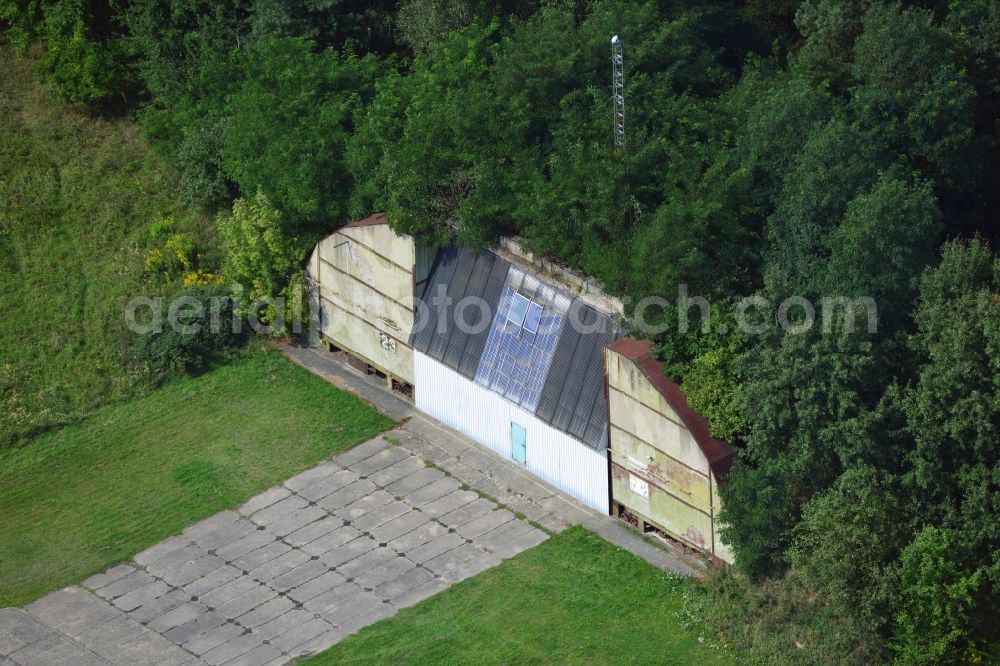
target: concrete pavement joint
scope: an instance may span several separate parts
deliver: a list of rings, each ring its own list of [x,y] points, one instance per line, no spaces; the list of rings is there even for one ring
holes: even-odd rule
[[[310,350],[293,350],[301,363],[359,394],[401,421],[394,430],[363,443],[254,496],[234,510],[220,512],[135,555],[131,561],[91,577],[80,587],[55,592],[32,605],[69,608],[56,597],[76,593],[82,606],[36,619],[41,630],[20,650],[52,649],[42,636],[55,636],[66,650],[75,649],[77,631],[103,651],[100,658],[80,644],[80,663],[134,664],[111,644],[129,625],[142,630],[141,642],[154,664],[173,665],[295,658],[325,649],[355,631],[523,551],[578,522],[663,569],[683,573],[695,572],[669,552],[652,547],[608,518],[583,507],[488,450],[461,437],[381,389],[375,388]],[[0,609],[0,639],[11,623],[26,622],[20,611]]]

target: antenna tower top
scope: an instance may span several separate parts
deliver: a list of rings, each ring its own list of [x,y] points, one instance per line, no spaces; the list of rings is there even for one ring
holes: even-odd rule
[[[616,151],[625,151],[624,91],[623,59],[622,50],[622,40],[616,35],[611,38],[613,74],[613,103],[614,107],[613,116],[614,147]]]

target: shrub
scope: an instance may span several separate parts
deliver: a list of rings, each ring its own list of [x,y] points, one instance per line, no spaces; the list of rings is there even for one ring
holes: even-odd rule
[[[88,34],[88,27],[83,17],[75,17],[66,12],[60,12],[51,17],[47,14],[44,34],[46,49],[40,63],[62,97],[76,103],[100,104],[123,100],[130,82],[128,73],[123,64],[126,56],[125,40],[120,37],[110,37],[106,39],[95,39]]]
[[[172,216],[158,218],[150,227],[150,235],[155,245],[145,254],[144,263],[148,276],[158,285],[162,287],[167,285],[176,286],[179,282],[184,288],[200,285],[222,285],[224,281],[223,276],[202,266],[204,259],[198,249],[194,236],[191,232],[176,230],[176,223]]]
[[[804,505],[802,519],[793,529],[794,539],[786,554],[796,574],[805,588],[817,591],[843,615],[852,615],[872,629],[881,631],[895,598],[895,577],[892,571],[892,563],[904,545],[908,532],[906,505],[895,494],[887,475],[871,468],[858,466],[847,470],[834,485]]]
[[[175,163],[181,174],[181,187],[183,199],[191,205],[203,205],[210,208],[231,199],[232,184],[222,171],[222,152],[224,144],[225,121],[216,119],[202,122],[188,129],[177,150],[175,157]]]
[[[133,83],[126,64],[126,50],[119,20],[120,7],[118,0],[0,0],[0,25],[6,24],[7,33],[21,55],[36,41],[44,42],[45,47],[38,64],[45,77],[54,84],[58,93],[70,102],[99,104],[124,99],[125,91]]]
[[[155,379],[161,381],[172,375],[202,370],[213,354],[235,347],[243,341],[244,335],[229,291],[216,285],[199,285],[180,290],[170,302],[175,310],[174,322],[168,314],[154,331],[135,335],[132,355],[135,362],[146,367]]]
[[[727,348],[715,348],[702,353],[693,360],[684,378],[683,389],[691,407],[708,419],[712,436],[731,441],[747,431],[748,423],[741,404],[741,385],[731,368],[733,360],[732,352]]]
[[[234,203],[232,215],[218,217],[218,225],[226,252],[224,271],[227,277],[243,286],[246,291],[244,295],[247,301],[267,300],[288,296],[292,276],[297,273],[306,248],[305,244],[297,238],[286,236],[283,230],[282,214],[273,207],[265,194],[259,192],[251,199],[239,199]],[[271,324],[277,320],[279,313],[273,304],[268,304],[259,315],[262,324]]]
[[[43,3],[39,0],[0,0],[0,23],[3,27],[7,36],[16,48],[19,55],[24,55],[29,45],[37,39],[39,30],[43,19]]]

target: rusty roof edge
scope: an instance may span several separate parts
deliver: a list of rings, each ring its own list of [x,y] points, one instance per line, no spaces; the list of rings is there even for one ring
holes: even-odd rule
[[[378,213],[374,213],[365,218],[353,221],[340,228],[353,228],[378,225],[384,224],[388,224],[386,214],[380,212]]]
[[[717,480],[722,481],[729,471],[737,449],[727,442],[711,436],[708,420],[690,407],[685,394],[679,385],[667,378],[662,371],[663,364],[652,357],[652,342],[630,338],[623,338],[608,346],[608,349],[632,361],[679,416],[692,435],[707,460]]]

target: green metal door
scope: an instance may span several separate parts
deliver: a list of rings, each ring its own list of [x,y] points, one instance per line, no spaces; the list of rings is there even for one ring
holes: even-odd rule
[[[515,461],[521,464],[526,464],[526,430],[519,424],[512,422],[511,427],[512,456]]]

